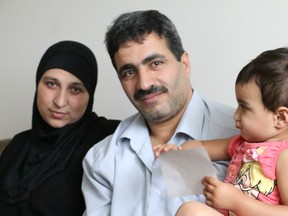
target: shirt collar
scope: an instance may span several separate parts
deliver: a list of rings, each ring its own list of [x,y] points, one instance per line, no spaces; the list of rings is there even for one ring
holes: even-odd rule
[[[193,139],[200,139],[203,130],[202,126],[203,127],[205,119],[205,111],[206,109],[205,104],[199,94],[194,90],[193,93],[192,97],[185,111],[184,112],[182,117],[176,130],[175,134],[179,133],[183,133],[188,135]]]

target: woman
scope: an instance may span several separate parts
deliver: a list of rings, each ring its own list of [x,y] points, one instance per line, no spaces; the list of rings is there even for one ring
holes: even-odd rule
[[[5,149],[0,159],[0,216],[38,215],[47,216],[77,216],[82,215],[85,208],[81,190],[82,172],[82,160],[89,148],[105,137],[114,132],[119,122],[115,120],[108,120],[103,117],[99,117],[92,111],[93,105],[93,97],[97,81],[97,65],[95,57],[91,50],[78,42],[70,41],[63,41],[53,45],[45,52],[38,66],[36,77],[36,90],[33,107],[32,128],[16,135]]]

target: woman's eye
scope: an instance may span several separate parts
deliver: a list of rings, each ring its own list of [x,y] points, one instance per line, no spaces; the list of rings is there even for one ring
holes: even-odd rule
[[[78,87],[72,87],[71,89],[72,93],[76,94],[83,91],[82,90],[82,89]]]
[[[56,86],[56,82],[51,81],[47,81],[49,82],[46,82],[46,85],[49,87],[55,87]]]

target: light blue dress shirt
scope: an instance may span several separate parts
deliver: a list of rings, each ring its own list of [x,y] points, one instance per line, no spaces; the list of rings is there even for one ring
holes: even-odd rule
[[[114,134],[106,138],[90,149],[84,159],[83,164],[84,172],[82,188],[86,204],[86,210],[84,215],[89,216],[170,216],[174,216],[177,210],[182,203],[189,200],[195,200],[204,201],[203,195],[194,195],[182,197],[169,197],[158,160],[155,160],[147,127],[143,118],[140,114],[135,114],[121,122]],[[174,134],[169,143],[180,145],[184,142],[191,139],[198,139],[198,140],[228,137],[238,133],[233,118],[234,111],[231,107],[211,101],[205,101],[194,91],[193,96],[188,105]],[[225,175],[227,162],[219,162],[213,164],[219,178],[223,179]]]

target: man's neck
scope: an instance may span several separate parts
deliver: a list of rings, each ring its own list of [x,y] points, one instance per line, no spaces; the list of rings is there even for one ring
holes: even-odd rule
[[[175,132],[182,117],[187,107],[192,96],[191,95],[182,109],[177,115],[170,119],[163,122],[147,122],[150,132],[150,137],[152,145],[163,144],[167,143],[171,138]]]

